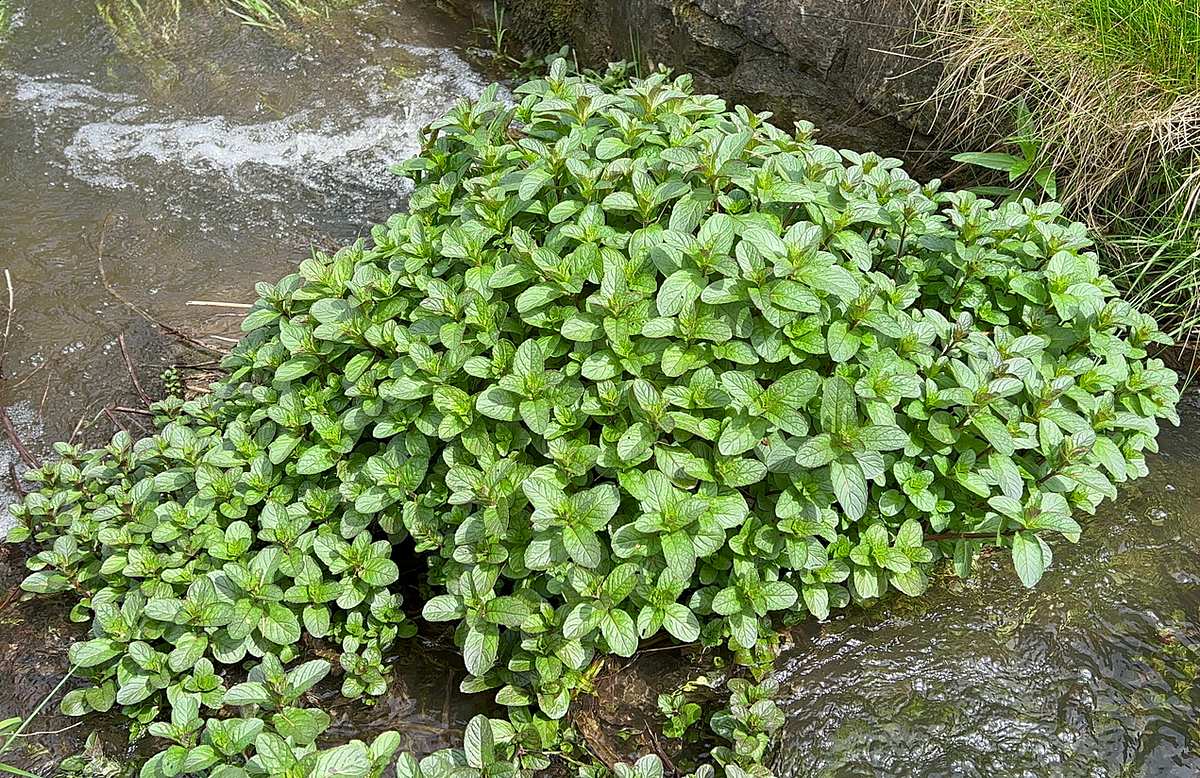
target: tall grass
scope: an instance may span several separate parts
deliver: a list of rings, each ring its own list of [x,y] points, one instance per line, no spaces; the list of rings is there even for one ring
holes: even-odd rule
[[[1072,217],[1087,222],[1102,241],[1102,264],[1126,296],[1157,317],[1178,342],[1189,344],[1182,357],[1189,363],[1200,332],[1200,0],[935,0],[923,22],[934,32],[928,52],[944,62],[943,76],[932,99],[940,112],[945,142],[968,150],[1007,150],[1018,106],[1028,106],[1029,136],[1037,141],[1036,159],[1028,161],[1028,170],[1052,169],[1060,197]]]
[[[1194,89],[1200,86],[1200,4],[1194,0],[1075,0],[1075,4],[1064,9],[1074,13],[1091,31],[1094,43],[1093,56],[1119,66],[1135,63],[1177,89]]]
[[[1133,304],[1155,316],[1164,326],[1164,330],[1181,348],[1181,358],[1191,376],[1199,366],[1200,299],[1200,224],[1192,224],[1182,231],[1174,225],[1159,219],[1136,218],[1117,222],[1102,243],[1102,258],[1105,270]]]

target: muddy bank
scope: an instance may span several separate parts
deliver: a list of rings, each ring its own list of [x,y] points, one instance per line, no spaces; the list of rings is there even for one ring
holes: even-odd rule
[[[931,92],[939,70],[909,47],[917,40],[915,0],[812,0],[803,4],[786,0],[506,0],[504,20],[509,32],[538,52],[570,44],[584,64],[595,66],[620,59],[660,62],[695,75],[702,90],[719,94],[731,102],[774,112],[781,127],[803,118],[817,124],[827,145],[893,154],[919,163],[929,145],[932,111],[921,104]],[[491,0],[443,0],[465,15],[491,23],[494,11]]]

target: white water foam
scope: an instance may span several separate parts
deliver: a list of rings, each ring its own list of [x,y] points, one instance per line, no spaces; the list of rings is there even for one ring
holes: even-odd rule
[[[35,134],[56,126],[70,135],[62,151],[71,175],[82,181],[105,188],[180,189],[179,173],[191,174],[202,187],[216,174],[239,191],[259,194],[268,199],[280,199],[274,188],[280,174],[309,188],[335,196],[328,186],[399,189],[400,182],[388,173],[390,167],[417,153],[417,131],[462,99],[478,97],[487,83],[452,50],[414,46],[388,41],[384,44],[425,60],[425,68],[399,84],[383,90],[381,68],[365,68],[348,81],[344,92],[336,96],[337,112],[330,111],[319,98],[309,107],[272,121],[252,121],[221,115],[191,117],[169,116],[128,94],[107,92],[87,84],[7,73],[15,82],[14,96],[31,115],[40,116]],[[269,173],[266,179],[253,176],[256,171]]]
[[[246,173],[256,170],[286,171],[299,182],[313,188],[327,187],[330,180],[395,189],[398,183],[388,172],[389,167],[417,153],[417,130],[442,114],[460,99],[477,97],[486,85],[467,63],[450,50],[401,47],[428,60],[430,69],[405,80],[399,87],[381,93],[373,83],[359,83],[335,117],[316,109],[306,109],[273,121],[248,122],[224,116],[152,120],[145,111],[123,111],[109,119],[90,121],[79,127],[64,151],[73,175],[86,182],[107,187],[137,186],[137,179],[146,175],[145,162],[173,177],[180,169],[204,176],[219,173],[243,190]],[[73,90],[60,86],[56,89],[24,89],[17,98],[72,107],[91,97],[110,108],[127,103],[124,95],[111,95],[79,85]],[[377,83],[378,75],[364,71],[359,78]]]

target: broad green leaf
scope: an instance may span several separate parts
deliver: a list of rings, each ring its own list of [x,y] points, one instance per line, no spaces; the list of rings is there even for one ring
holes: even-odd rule
[[[1036,585],[1043,575],[1046,565],[1042,542],[1035,536],[1021,531],[1013,535],[1011,553],[1013,564],[1022,583],[1027,587],[1031,588]]]
[[[849,518],[856,520],[862,518],[866,511],[867,505],[867,485],[861,469],[857,462],[850,462],[839,460],[835,460],[830,463],[830,476],[832,484],[838,503]]]

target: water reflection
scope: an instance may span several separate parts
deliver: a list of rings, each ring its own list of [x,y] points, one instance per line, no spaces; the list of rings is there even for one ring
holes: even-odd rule
[[[1089,524],[1078,547],[1056,547],[1055,563],[1036,590],[1023,590],[1003,555],[987,558],[969,582],[945,576],[923,598],[892,601],[871,611],[853,613],[799,637],[782,662],[786,678],[788,722],[777,766],[785,776],[867,775],[1066,776],[1190,776],[1200,773],[1200,754],[1197,750],[1200,654],[1200,485],[1195,477],[1200,453],[1194,434],[1200,418],[1192,398],[1181,429],[1163,432],[1163,455],[1151,463],[1151,477],[1125,486],[1119,503],[1107,505]]]

